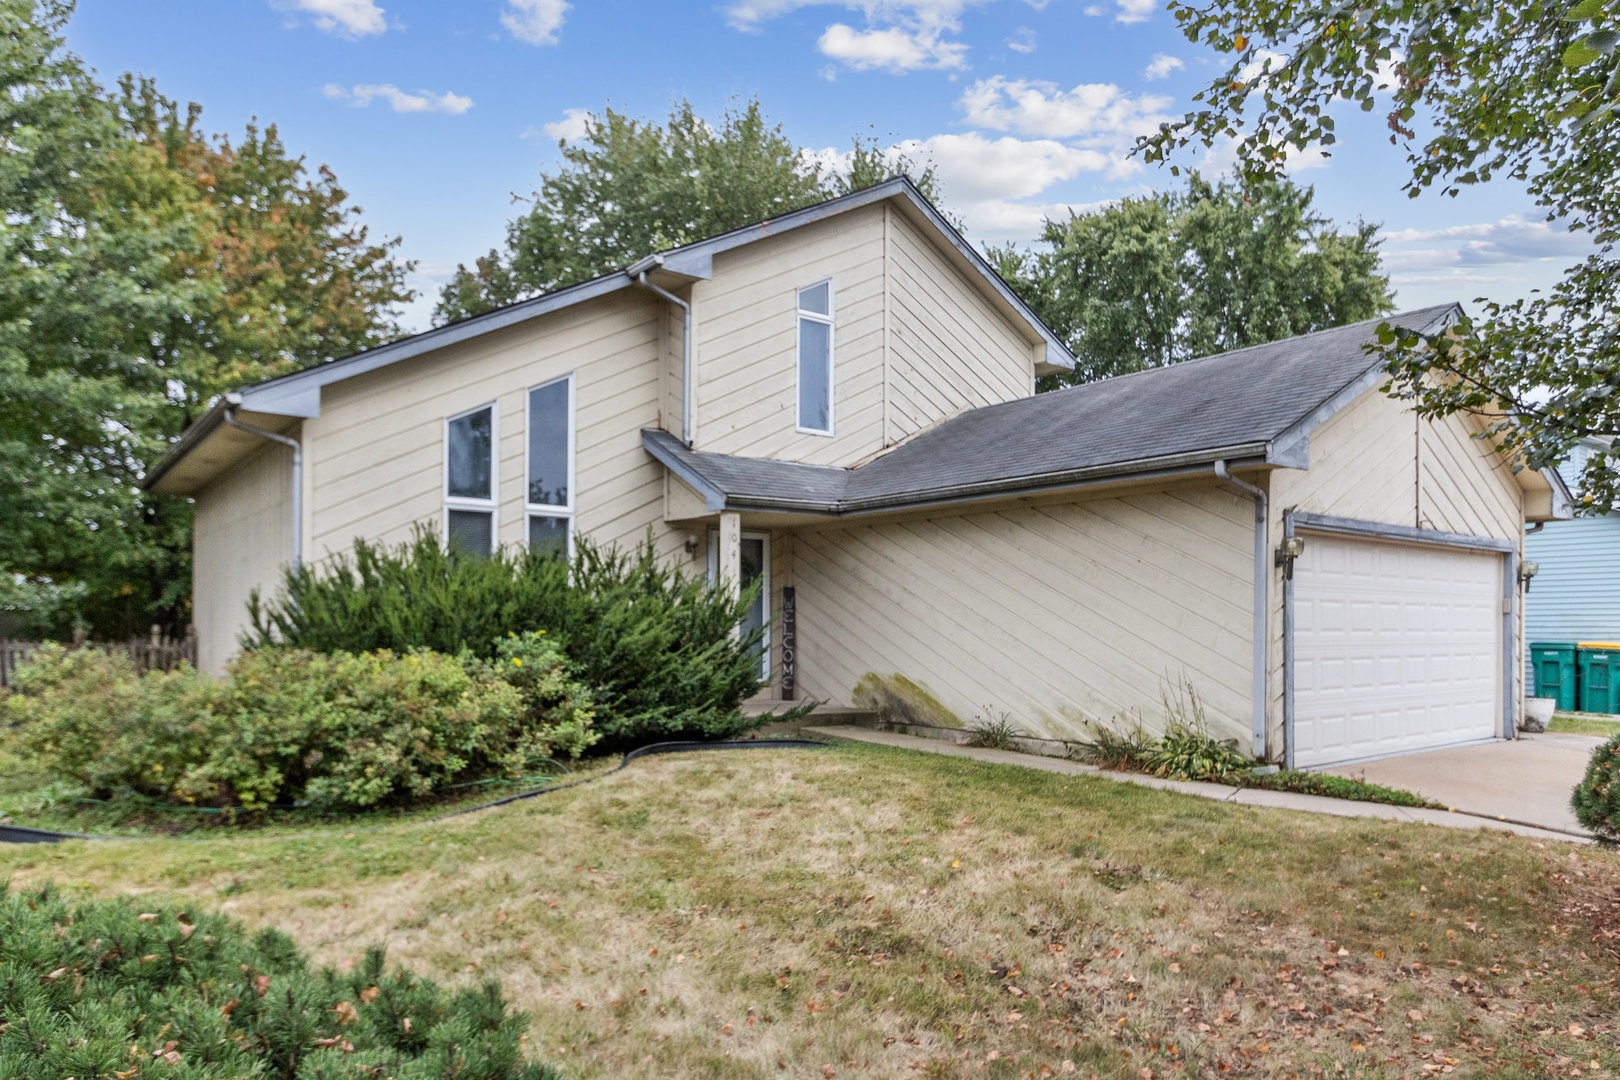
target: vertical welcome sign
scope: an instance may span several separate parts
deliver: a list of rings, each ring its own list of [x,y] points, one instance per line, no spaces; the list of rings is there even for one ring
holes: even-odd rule
[[[782,592],[781,694],[782,700],[793,700],[795,696],[796,670],[796,596],[794,587],[784,585]]]

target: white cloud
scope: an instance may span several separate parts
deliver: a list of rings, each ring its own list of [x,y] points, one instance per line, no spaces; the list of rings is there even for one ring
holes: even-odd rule
[[[1153,131],[1164,118],[1159,111],[1170,104],[1170,98],[1147,95],[1135,97],[1111,83],[1081,84],[1065,91],[1055,83],[995,76],[977,81],[964,92],[959,102],[969,124],[1001,131],[1013,131],[1025,135],[1063,139],[1083,137],[1114,145],[1132,141],[1136,136]]]
[[[1284,54],[1264,49],[1260,49],[1255,52],[1253,60],[1239,71],[1238,81],[1246,84],[1258,81],[1269,72],[1280,70],[1288,61],[1288,57]]]
[[[1410,228],[1384,233],[1385,244],[1392,247],[1411,244],[1422,244],[1431,246],[1385,252],[1384,261],[1388,267],[1409,271],[1434,270],[1450,267],[1477,267],[1580,258],[1592,252],[1594,246],[1590,236],[1557,228],[1543,220],[1531,220],[1519,215],[1510,215],[1500,220],[1428,230]]]
[[[1118,10],[1115,16],[1115,22],[1130,24],[1141,22],[1146,20],[1159,9],[1163,0],[1117,0]]]
[[[957,68],[964,64],[967,44],[941,40],[941,31],[937,29],[912,31],[896,27],[860,31],[842,23],[834,23],[828,27],[818,41],[818,47],[822,54],[855,70],[879,69],[899,73],[912,70]]]
[[[915,163],[932,166],[947,209],[961,217],[975,242],[1026,241],[1036,237],[1046,217],[1064,218],[1071,210],[1082,211],[1088,207],[1039,198],[1052,187],[1086,173],[1110,172],[1116,163],[1108,154],[1047,139],[1024,140],[1013,136],[991,137],[975,132],[942,134],[919,140],[906,140],[887,149],[891,157],[905,156]],[[830,170],[848,169],[849,152],[828,149],[806,155],[808,160]]]
[[[559,39],[559,32],[572,5],[565,0],[507,0],[506,7],[501,14],[500,22],[517,39],[535,45],[555,45]]]
[[[385,11],[372,0],[283,0],[276,5],[279,9],[302,12],[312,16],[313,25],[324,32],[352,38],[381,34],[387,29]]]
[[[412,93],[406,92],[391,84],[363,84],[347,88],[335,83],[328,83],[322,90],[328,99],[348,101],[355,108],[367,108],[373,100],[384,100],[395,113],[437,113],[461,115],[474,105],[472,98],[449,92],[438,94],[427,91]]]
[[[966,7],[990,0],[733,0],[721,9],[732,28],[752,33],[761,31],[765,22],[797,9],[813,7],[835,7],[863,14],[866,25],[858,28],[841,21],[828,24],[817,42],[820,53],[855,70],[882,70],[898,73],[925,68],[950,69],[964,66],[969,45],[955,38],[961,27],[959,18]]]
[[[1185,63],[1180,58],[1161,53],[1154,55],[1147,67],[1142,72],[1144,79],[1151,81],[1166,78],[1173,72],[1185,68]]]
[[[1027,27],[1019,27],[1015,33],[1004,41],[1005,47],[1022,54],[1029,54],[1036,50],[1036,37],[1034,31]]]
[[[1090,17],[1101,17],[1107,13],[1106,8],[1096,4],[1086,5],[1082,13]]]
[[[565,110],[562,119],[541,125],[541,131],[550,138],[559,140],[574,141],[584,137],[591,114],[589,110],[584,108],[570,108]]]

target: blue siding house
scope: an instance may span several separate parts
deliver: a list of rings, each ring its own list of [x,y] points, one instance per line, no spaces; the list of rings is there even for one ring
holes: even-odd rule
[[[1551,523],[1526,537],[1525,558],[1539,564],[1539,571],[1532,581],[1525,602],[1526,640],[1531,643],[1547,641],[1620,641],[1620,512]],[[1603,443],[1595,441],[1579,448],[1560,471],[1571,488],[1577,487],[1580,474],[1593,449],[1602,449]]]

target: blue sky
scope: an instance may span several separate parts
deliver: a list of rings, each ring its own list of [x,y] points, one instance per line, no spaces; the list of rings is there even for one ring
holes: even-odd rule
[[[721,0],[716,4],[603,0],[81,0],[67,40],[108,82],[127,69],[154,76],[168,96],[200,102],[208,129],[234,134],[252,117],[275,122],[291,150],[332,166],[376,233],[403,237],[402,253],[420,264],[412,284],[426,295],[404,314],[409,329],[425,329],[433,296],[450,271],[500,242],[514,192],[529,193],[539,170],[557,160],[556,139],[577,129],[579,113],[609,104],[637,115],[662,116],[682,96],[711,116],[735,99],[756,95],[796,143],[835,156],[857,133],[877,136],[937,165],[946,207],[961,217],[975,242],[1032,241],[1043,217],[1180,182],[1126,156],[1134,135],[1188,109],[1191,97],[1219,68],[1216,56],[1184,40],[1156,0]],[[1456,199],[1402,194],[1406,169],[1377,114],[1344,116],[1333,157],[1300,162],[1294,177],[1317,188],[1319,207],[1342,223],[1361,217],[1384,225],[1386,262],[1403,308],[1484,296],[1506,300],[1551,283],[1584,249],[1582,241],[1547,226],[1518,185],[1501,181]],[[1209,156],[1188,150],[1178,163],[1218,170],[1226,160],[1218,149]]]

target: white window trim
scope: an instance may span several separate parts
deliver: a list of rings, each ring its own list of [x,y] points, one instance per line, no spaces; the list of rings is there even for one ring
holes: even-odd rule
[[[442,481],[441,490],[444,510],[441,520],[443,541],[448,549],[450,541],[449,514],[453,509],[491,513],[491,555],[499,548],[499,447],[500,443],[498,402],[490,401],[445,417],[442,435]],[[491,417],[490,470],[490,496],[487,500],[449,494],[449,426],[455,421],[488,409]]]
[[[528,528],[530,516],[561,517],[566,519],[566,556],[571,562],[575,552],[575,533],[576,493],[575,489],[576,449],[575,373],[571,373],[533,385],[525,389],[523,403],[525,432],[524,449],[525,465],[523,495],[524,499],[524,548],[529,547]],[[531,408],[530,395],[535,391],[559,383],[566,382],[567,390],[567,504],[562,506],[531,503],[528,498],[532,483],[528,425],[531,421]]]
[[[744,530],[739,533],[739,539],[759,539],[762,544],[762,576],[763,586],[761,590],[763,638],[761,644],[761,682],[768,685],[772,677],[771,663],[772,655],[772,599],[771,534],[767,531]],[[718,580],[719,564],[719,528],[711,527],[708,531],[708,580],[712,583]]]
[[[833,279],[829,277],[798,287],[795,291],[796,320],[795,325],[795,430],[799,433],[830,437],[834,435],[836,331],[835,322],[836,307]],[[825,430],[806,427],[799,423],[802,398],[802,336],[798,326],[804,319],[828,326],[828,358],[827,369],[828,425]],[[802,292],[820,285],[827,286],[828,310],[826,314],[806,311],[798,306]]]

